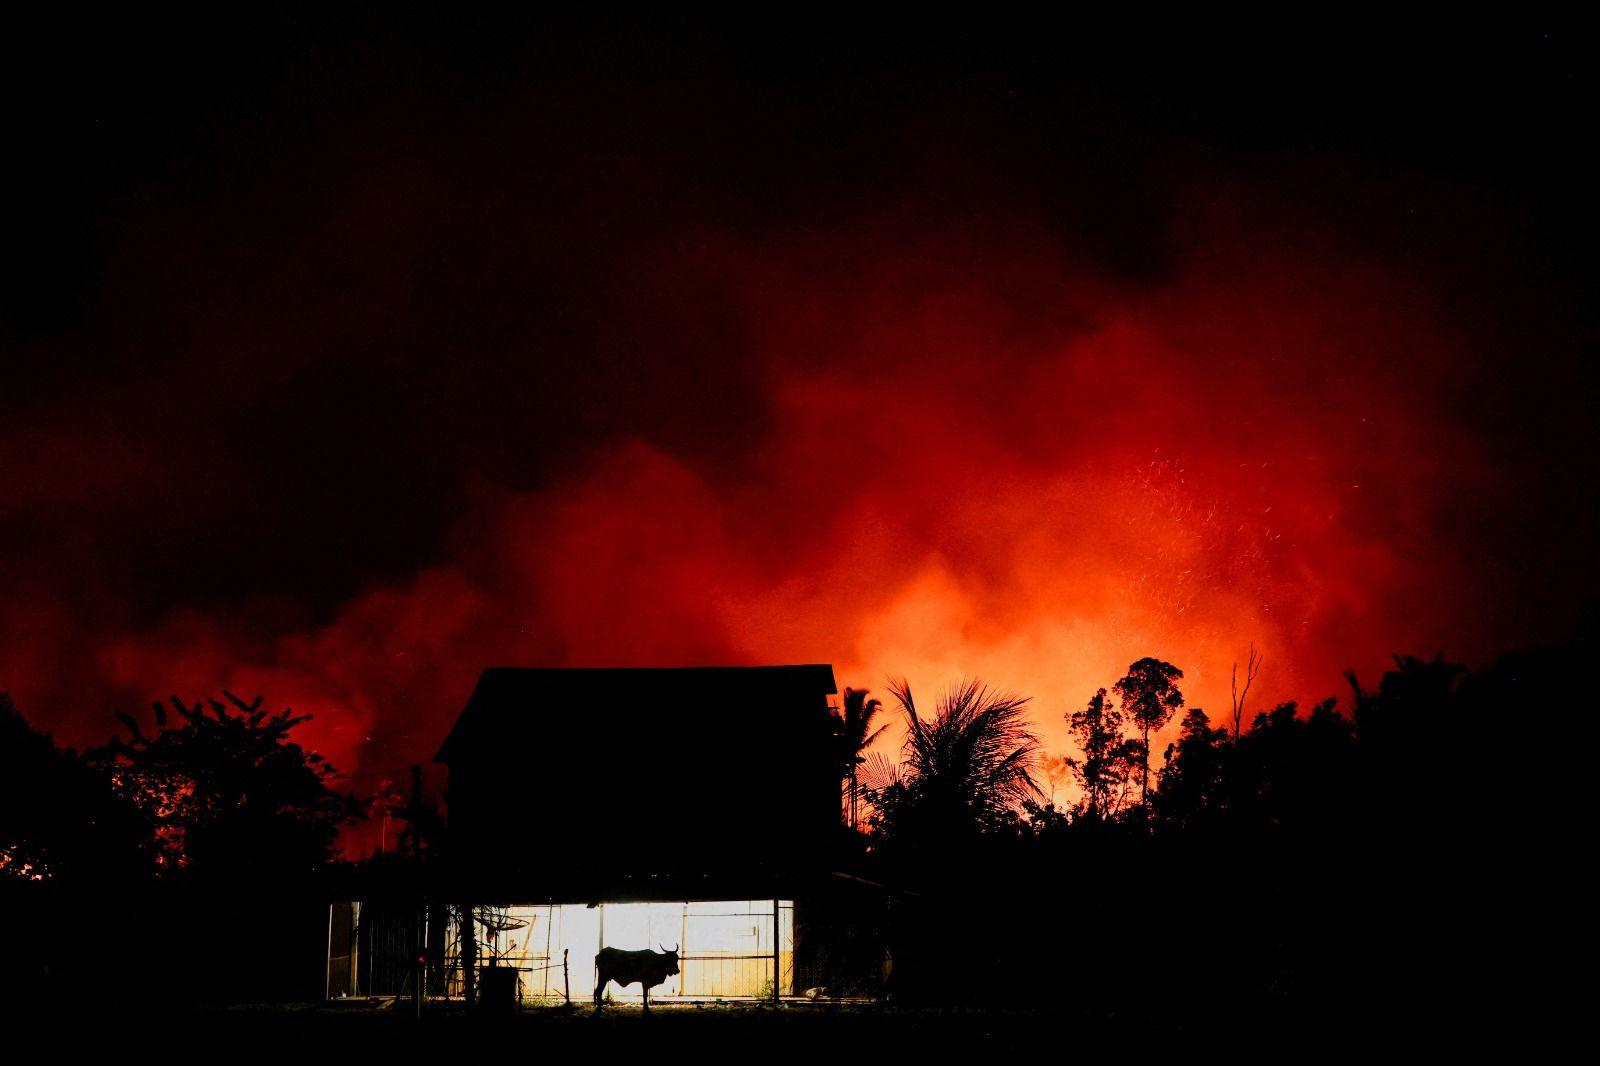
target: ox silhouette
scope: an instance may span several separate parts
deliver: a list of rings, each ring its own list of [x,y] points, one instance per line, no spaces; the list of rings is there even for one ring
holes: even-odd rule
[[[628,950],[607,947],[601,949],[596,956],[597,978],[594,994],[594,1003],[597,1008],[601,1006],[603,992],[608,982],[615,980],[622,989],[633,983],[639,983],[643,990],[644,1011],[648,1012],[650,988],[661,984],[669,977],[679,973],[679,956],[677,947],[659,952],[650,949]]]

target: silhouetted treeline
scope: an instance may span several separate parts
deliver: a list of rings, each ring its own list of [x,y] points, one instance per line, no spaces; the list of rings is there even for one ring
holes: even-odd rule
[[[1549,850],[1581,790],[1556,767],[1554,724],[1587,709],[1591,674],[1587,654],[1549,650],[1505,657],[1477,674],[1441,659],[1402,658],[1370,688],[1351,675],[1349,694],[1303,709],[1292,702],[1257,714],[1236,732],[1190,708],[1175,742],[1152,759],[1148,802],[1141,802],[1145,727],[1182,702],[1168,688],[1182,673],[1143,659],[1109,696],[1104,689],[1066,717],[1082,750],[1068,762],[1083,791],[1074,804],[923,801],[929,777],[946,773],[968,753],[988,750],[991,759],[1022,751],[1032,738],[1013,731],[952,742],[955,761],[928,763],[916,750],[915,710],[902,698],[913,740],[905,765],[879,774],[868,857],[874,875],[897,889],[892,945],[895,994],[908,1001],[1034,1003],[1104,1012],[1194,1013],[1195,1024],[1243,1024],[1259,1011],[1301,1013],[1322,1026],[1463,1017],[1475,1010],[1507,1011],[1515,985],[1538,979],[1530,961],[1541,903],[1557,907]],[[951,729],[945,705],[922,730]],[[1125,713],[1121,705],[1142,699],[1146,707]]]
[[[0,694],[0,897],[11,938],[2,991],[10,1001],[92,996],[97,1003],[307,1000],[322,994],[319,960],[325,952],[327,907],[317,888],[316,876],[335,861],[339,827],[360,815],[360,801],[332,787],[333,771],[289,738],[303,717],[264,711],[261,699],[157,703],[148,722],[119,714],[128,734],[85,753],[62,749],[27,723],[8,696]]]
[[[1290,703],[1222,724],[1183,703],[1179,668],[1150,658],[1064,716],[1079,749],[1064,765],[1081,787],[1072,805],[1046,803],[1036,784],[1043,753],[1029,726],[1028,700],[973,683],[956,686],[924,717],[906,684],[893,686],[909,732],[902,761],[865,752],[882,727],[879,702],[847,689],[838,754],[847,807],[864,821],[856,870],[888,889],[889,998],[904,1003],[1029,1004],[1077,1010],[1092,1018],[1159,1016],[1165,1024],[1246,1025],[1263,1016],[1333,1025],[1505,1012],[1509,985],[1534,986],[1543,972],[1532,953],[1559,938],[1581,882],[1571,871],[1583,848],[1571,829],[1586,808],[1585,722],[1593,673],[1585,651],[1553,649],[1505,657],[1476,674],[1442,660],[1401,659],[1373,685],[1351,676],[1348,693],[1305,709]],[[127,735],[88,753],[59,749],[0,694],[0,898],[10,933],[4,996],[174,1001],[308,1000],[321,996],[328,916],[322,874],[335,865],[338,826],[359,815],[360,802],[334,787],[331,769],[291,740],[298,718],[234,698],[155,706],[149,719],[123,718]],[[1152,754],[1146,738],[1181,713],[1177,740]],[[860,946],[872,945],[874,915],[862,911]],[[438,814],[411,814],[420,837]]]

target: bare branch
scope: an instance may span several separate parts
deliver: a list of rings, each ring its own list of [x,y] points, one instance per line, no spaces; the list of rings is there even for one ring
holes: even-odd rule
[[[1258,675],[1264,657],[1259,653],[1252,642],[1249,647],[1245,684],[1242,690],[1239,688],[1237,662],[1233,664],[1231,679],[1231,694],[1233,731],[1236,738],[1240,735],[1244,715],[1245,701],[1251,686]]]

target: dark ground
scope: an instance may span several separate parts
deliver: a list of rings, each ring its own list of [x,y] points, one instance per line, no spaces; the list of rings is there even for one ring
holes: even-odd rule
[[[1407,1032],[1394,1025],[1356,1025],[1336,1011],[1313,1015],[1286,1011],[1264,1018],[1259,1010],[1228,1015],[1223,1010],[1184,1019],[1154,1009],[1140,1015],[1058,1011],[900,1009],[874,1006],[797,1004],[778,1009],[742,1005],[664,1006],[644,1017],[637,1006],[527,1009],[507,1018],[470,1015],[458,1007],[430,1007],[420,1020],[409,1014],[410,1003],[375,1007],[353,1001],[343,1006],[270,1006],[101,1014],[87,1026],[81,1013],[59,1028],[38,1014],[32,1022],[66,1034],[77,1050],[103,1041],[125,1060],[156,1052],[165,1060],[194,1056],[212,1060],[263,1056],[349,1060],[437,1055],[469,1060],[496,1057],[534,1062],[552,1055],[579,1055],[609,1061],[637,1055],[666,1061],[737,1056],[755,1061],[827,1061],[827,1056],[867,1056],[887,1062],[947,1061],[977,1054],[1060,1062],[1085,1059],[1226,1057],[1298,1061],[1412,1051],[1437,1054],[1443,1045],[1469,1033],[1426,1025]]]

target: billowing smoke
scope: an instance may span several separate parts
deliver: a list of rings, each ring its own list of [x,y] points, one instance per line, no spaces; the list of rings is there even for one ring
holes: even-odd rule
[[[227,689],[316,714],[304,738],[369,783],[430,757],[482,666],[833,662],[841,683],[883,690],[893,674],[924,692],[969,675],[1030,696],[1048,746],[1065,751],[1063,716],[1145,654],[1182,666],[1189,703],[1225,714],[1231,666],[1254,644],[1266,657],[1252,705],[1337,693],[1344,666],[1374,674],[1395,650],[1480,659],[1502,646],[1568,635],[1594,591],[1583,562],[1594,505],[1572,487],[1592,474],[1592,419],[1559,294],[1499,263],[1510,225],[1471,191],[1328,158],[1244,179],[1194,165],[1119,191],[1058,159],[1025,179],[988,173],[968,125],[906,124],[876,172],[924,176],[864,189],[841,178],[813,196],[819,170],[771,147],[713,182],[681,164],[685,112],[729,130],[756,120],[703,99],[618,128],[559,117],[583,84],[542,102],[540,139],[517,138],[514,106],[459,131],[439,118],[427,152],[389,125],[363,134],[359,164],[303,166],[347,158],[320,127],[279,164],[249,158],[215,197],[164,171],[121,199],[82,318],[24,330],[0,436],[0,687],[68,742],[103,740],[115,711]],[[487,171],[477,151],[555,140],[565,154],[509,147]],[[537,723],[507,748],[511,765],[537,753]],[[921,172],[940,136],[960,147]]]

